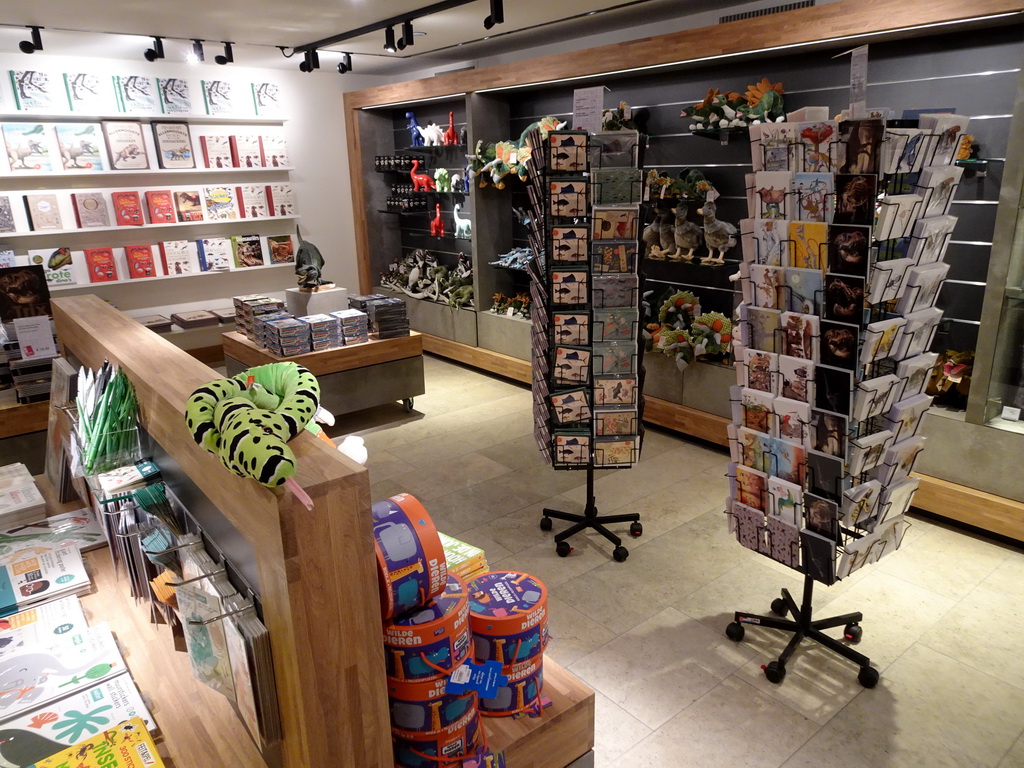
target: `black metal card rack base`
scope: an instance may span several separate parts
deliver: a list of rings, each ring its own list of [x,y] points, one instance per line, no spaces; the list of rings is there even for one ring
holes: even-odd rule
[[[594,489],[594,465],[591,461],[587,467],[587,502],[583,513],[571,513],[547,508],[543,509],[540,524],[541,531],[550,531],[553,527],[552,518],[573,523],[569,528],[555,535],[556,553],[561,557],[567,557],[573,549],[567,539],[584,530],[593,529],[614,544],[613,557],[616,562],[624,562],[630,553],[622,544],[622,540],[605,526],[609,524],[630,522],[630,536],[637,537],[642,535],[643,529],[639,513],[629,513],[603,516],[598,514]]]
[[[851,613],[824,619],[812,620],[812,595],[814,580],[810,575],[805,575],[802,603],[799,607],[790,592],[785,588],[781,590],[781,597],[772,601],[771,610],[774,616],[765,616],[736,611],[734,621],[725,628],[727,637],[736,642],[742,641],[745,633],[745,624],[778,629],[793,633],[793,637],[777,660],[769,662],[763,669],[769,682],[781,684],[786,676],[786,665],[800,643],[805,639],[813,640],[859,666],[858,680],[864,688],[875,688],[879,679],[879,671],[870,665],[870,658],[856,651],[843,642],[825,634],[823,630],[843,626],[844,630],[843,639],[848,643],[858,643],[863,633],[860,624],[863,615],[859,612]],[[793,619],[786,619],[786,615],[792,615]]]

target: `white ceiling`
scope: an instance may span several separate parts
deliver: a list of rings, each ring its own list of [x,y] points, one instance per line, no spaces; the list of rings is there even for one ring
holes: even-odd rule
[[[254,66],[296,66],[298,58],[287,62],[275,46],[297,47],[428,6],[432,0],[229,0],[177,0],[171,3],[148,0],[121,0],[117,2],[94,0],[34,0],[30,2],[5,2],[0,50],[17,51],[17,42],[29,36],[22,26],[43,25],[44,53],[59,45],[61,53],[73,55],[76,47],[75,32],[119,33],[125,37],[104,35],[101,54],[114,57],[139,55],[148,45],[149,36],[207,40],[207,60],[219,49],[218,41],[229,40],[240,44],[235,56],[239,64]],[[504,0],[504,23],[486,31],[482,22],[490,11],[488,0],[475,0],[466,5],[415,20],[415,46],[391,55],[383,51],[384,33],[379,31],[329,47],[329,51],[354,53],[354,71],[364,74],[392,74],[433,67],[642,24],[648,24],[738,4],[735,0]],[[183,56],[188,44],[171,40],[166,43],[168,57]],[[90,36],[88,51],[96,56],[96,36]]]

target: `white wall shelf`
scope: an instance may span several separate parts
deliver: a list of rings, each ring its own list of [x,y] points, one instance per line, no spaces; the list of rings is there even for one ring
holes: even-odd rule
[[[87,171],[68,170],[59,172],[35,172],[31,171],[13,172],[0,174],[0,184],[9,179],[18,179],[57,178],[68,179],[89,178],[113,176],[164,176],[200,174],[232,174],[237,173],[248,174],[262,172],[266,173],[287,172],[295,170],[293,166],[279,166],[275,167],[264,167],[242,168],[232,167],[181,169],[166,169],[160,168],[121,170]]]
[[[123,279],[112,281],[78,283],[71,285],[48,286],[51,293],[67,291],[78,289],[94,289],[107,286],[149,283],[155,281],[174,279],[194,278],[215,275],[228,275],[243,272],[247,273],[259,270],[278,269],[288,266],[294,270],[295,262],[286,262],[288,263],[275,264],[226,270],[205,271],[185,274],[161,275],[145,278]]]
[[[288,119],[279,117],[214,115],[190,115],[178,114],[140,115],[125,113],[99,114],[84,114],[64,112],[23,112],[11,112],[0,114],[0,118],[6,122],[93,122],[107,120],[128,120],[146,123],[157,122],[186,122],[192,124],[210,124],[283,125]]]
[[[194,227],[206,225],[238,225],[278,221],[292,221],[298,219],[298,215],[292,216],[282,216],[230,219],[209,219],[201,221],[168,223],[164,224],[149,224],[134,226],[83,228],[67,230],[45,230],[26,232],[3,233],[0,237],[10,239],[30,237],[49,236],[53,237],[115,231],[129,231],[176,228],[181,227]]]

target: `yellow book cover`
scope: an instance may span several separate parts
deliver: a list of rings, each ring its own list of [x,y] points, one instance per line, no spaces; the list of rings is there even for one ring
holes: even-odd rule
[[[165,768],[158,754],[154,743],[141,718],[134,717],[110,729],[101,732],[36,763],[28,768]]]
[[[445,553],[449,569],[455,570],[462,564],[471,560],[476,557],[483,557],[484,553],[481,549],[439,532],[440,540]]]

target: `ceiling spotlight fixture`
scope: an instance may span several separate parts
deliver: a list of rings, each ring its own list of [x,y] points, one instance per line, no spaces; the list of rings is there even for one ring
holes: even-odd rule
[[[337,67],[338,73],[343,74],[352,71],[352,63],[351,54],[345,52],[342,57],[342,61],[338,63]]]
[[[224,53],[215,56],[214,61],[219,65],[225,65],[234,62],[233,55],[232,42],[224,42]]]
[[[299,70],[302,72],[309,73],[320,67],[319,57],[316,49],[305,51],[304,60],[299,66]]]
[[[490,0],[490,15],[485,18],[483,26],[487,29],[491,29],[496,25],[504,22],[503,0]]]
[[[388,26],[385,32],[385,39],[384,50],[390,53],[394,53],[397,51],[394,27],[392,26]]]
[[[163,45],[163,38],[156,36],[153,39],[153,46],[144,52],[144,56],[146,60],[152,62],[165,57]]]
[[[186,55],[186,60],[192,63],[197,63],[205,60],[203,41],[199,39],[192,39],[192,49],[190,53]]]
[[[414,33],[412,19],[407,19],[403,24],[403,35],[402,39],[405,43],[405,45],[410,47],[414,45]]]
[[[23,53],[30,54],[43,49],[40,32],[43,27],[35,26],[29,26],[31,36],[30,40],[19,42],[19,48]]]

